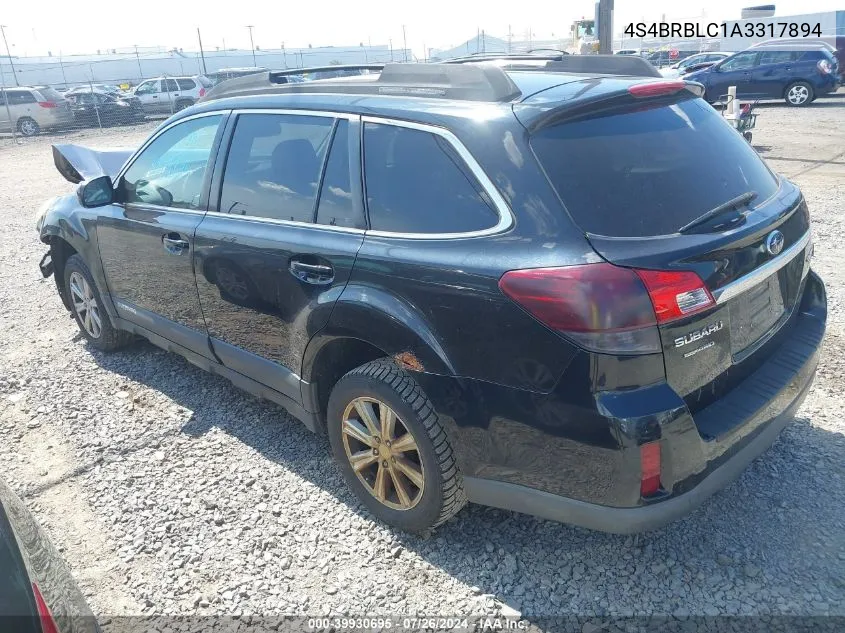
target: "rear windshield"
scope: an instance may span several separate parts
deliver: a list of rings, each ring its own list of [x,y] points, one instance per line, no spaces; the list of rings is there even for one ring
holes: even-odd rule
[[[209,88],[213,86],[213,84],[211,80],[204,76],[199,76],[197,78],[201,85],[206,88]]]
[[[701,99],[689,99],[676,104],[566,122],[540,130],[532,137],[531,144],[541,164],[573,219],[585,232],[616,237],[636,237],[674,233],[681,227],[710,210],[746,192],[756,191],[758,203],[768,198],[777,190],[777,180],[747,142],[723,120],[722,116]]]
[[[63,98],[61,94],[54,89],[49,87],[39,87],[36,91],[43,96],[44,100],[48,101],[61,102]]]

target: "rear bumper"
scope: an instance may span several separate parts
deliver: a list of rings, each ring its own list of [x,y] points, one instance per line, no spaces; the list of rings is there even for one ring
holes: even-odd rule
[[[485,477],[485,472],[465,473],[464,486],[470,501],[614,533],[633,533],[657,528],[688,513],[700,505],[710,496],[736,479],[748,464],[770,447],[784,427],[790,422],[809,390],[817,368],[826,319],[826,297],[822,281],[811,271],[799,311],[786,339],[760,368],[732,390],[730,394],[693,416],[676,395],[678,406],[671,407],[674,392],[665,384],[631,391],[597,394],[599,409],[619,441],[618,449],[606,454],[608,461],[615,460],[617,465],[611,472],[603,473],[596,467],[583,476],[583,481],[601,483],[578,491],[584,495],[578,499],[553,493],[548,486],[523,485],[502,476]],[[639,497],[639,445],[647,440],[661,443],[663,493],[658,497],[646,500]],[[565,476],[567,465],[577,461],[577,455],[560,452],[556,460],[559,476]],[[713,433],[703,433],[704,425]]]
[[[464,478],[464,488],[470,501],[481,504],[515,511],[610,533],[627,534],[653,530],[684,516],[700,506],[705,500],[734,481],[754,459],[766,451],[793,417],[810,388],[815,369],[814,364],[810,377],[799,394],[785,410],[767,422],[764,429],[726,462],[714,469],[697,485],[686,493],[649,505],[631,508],[614,508],[563,497],[539,490],[505,482],[474,478]]]

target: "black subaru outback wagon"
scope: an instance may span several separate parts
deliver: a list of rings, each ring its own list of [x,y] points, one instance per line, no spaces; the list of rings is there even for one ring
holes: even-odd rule
[[[572,58],[554,62],[392,65],[365,76],[292,84],[270,71],[222,85],[204,102],[174,115],[133,153],[97,152],[73,146],[54,147],[56,167],[80,189],[46,204],[38,220],[39,237],[51,247],[41,264],[92,346],[104,352],[120,348],[137,335],[286,408],[316,433],[325,433],[349,486],[377,518],[406,530],[424,530],[447,521],[467,500],[617,533],[650,529],[689,512],[772,444],[811,388],[826,320],[826,289],[809,265],[812,247],[808,209],[797,186],[772,172],[749,145],[703,99],[700,84],[658,78],[645,61]]]

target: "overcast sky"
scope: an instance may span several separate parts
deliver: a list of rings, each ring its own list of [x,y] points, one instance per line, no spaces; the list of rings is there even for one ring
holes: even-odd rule
[[[92,53],[101,50],[138,45],[197,50],[196,27],[201,27],[204,47],[211,50],[218,46],[249,48],[248,24],[254,25],[255,45],[270,48],[327,45],[387,44],[390,38],[395,48],[402,47],[402,24],[406,27],[408,47],[420,55],[425,48],[448,48],[476,35],[476,28],[506,39],[510,26],[515,40],[525,39],[529,28],[536,40],[566,35],[573,20],[594,15],[594,3],[590,0],[488,0],[484,1],[438,0],[399,1],[395,0],[318,0],[314,1],[220,0],[192,3],[175,0],[147,0],[123,2],[112,0],[87,0],[78,3],[66,0],[4,0],[0,6],[0,24],[4,24],[13,55]],[[630,21],[658,22],[664,13],[668,21],[700,20],[702,15],[713,22],[739,18],[741,7],[760,4],[760,0],[692,0],[615,0],[614,32],[619,33]],[[845,8],[845,0],[776,0],[778,17]]]

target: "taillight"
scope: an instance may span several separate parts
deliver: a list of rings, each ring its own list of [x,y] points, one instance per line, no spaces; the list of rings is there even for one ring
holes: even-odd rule
[[[827,59],[823,59],[818,61],[817,66],[819,70],[822,74],[831,74],[833,70],[831,63]]]
[[[40,101],[39,100],[38,105],[43,108],[55,108],[59,107],[59,103],[52,101]]]
[[[658,271],[622,268],[605,262],[575,266],[518,270],[506,272],[499,281],[501,291],[548,327],[562,333],[583,347],[596,352],[627,354],[655,353],[661,350],[658,325],[691,315],[711,307],[716,303],[699,276],[689,271]]]
[[[646,290],[641,280],[632,270],[618,267],[607,262],[566,267],[517,270],[505,273],[498,283],[502,292],[547,326],[566,335],[585,348],[600,352],[630,354],[660,352],[660,344],[655,315]]]
[[[58,633],[58,627],[49,608],[46,603],[36,583],[32,583],[34,597],[36,602],[38,614],[41,624],[42,633]]]
[[[206,92],[205,88],[203,86],[199,91],[199,97],[201,97],[205,96]]]
[[[645,497],[652,496],[660,490],[661,484],[661,463],[660,442],[652,442],[641,445],[640,449],[641,467],[641,496]]]
[[[715,301],[702,280],[696,273],[687,271],[659,271],[638,269],[637,273],[648,290],[658,323],[664,323],[688,316],[707,309],[715,305]]]
[[[678,92],[686,87],[686,83],[681,80],[671,80],[667,81],[658,81],[633,85],[628,88],[629,94],[636,98],[646,98],[671,94]]]

